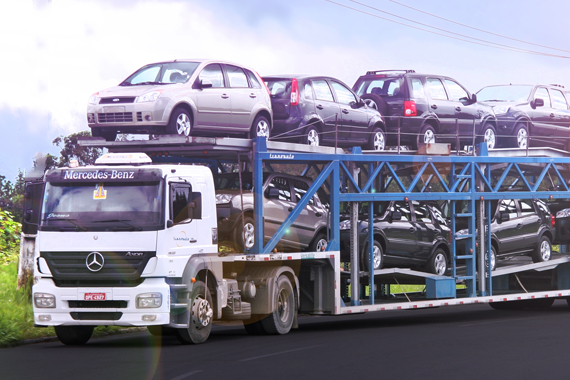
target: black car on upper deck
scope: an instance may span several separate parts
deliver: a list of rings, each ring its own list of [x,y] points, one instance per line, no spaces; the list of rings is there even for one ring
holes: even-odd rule
[[[477,92],[478,101],[493,107],[498,123],[497,133],[500,141],[505,141],[504,145],[521,148],[529,146],[554,147],[570,150],[570,105],[569,93],[564,92],[564,87],[560,85],[547,85],[509,84],[487,86]]]
[[[381,70],[377,71],[369,71],[358,79],[353,87],[354,92],[383,115],[386,121],[389,145],[408,145],[414,147],[424,143],[445,142],[472,145],[474,134],[477,142],[486,141],[489,148],[494,148],[497,141],[495,116],[491,107],[477,102],[477,96],[473,95],[454,79],[440,75],[421,74],[411,70]]]
[[[272,75],[262,77],[269,89],[274,117],[272,135],[272,141],[293,141],[315,146],[323,145],[345,147],[361,146],[365,149],[380,151],[385,149],[386,143],[385,135],[386,129],[382,115],[376,110],[368,106],[345,84],[339,80],[331,77],[319,76]]]

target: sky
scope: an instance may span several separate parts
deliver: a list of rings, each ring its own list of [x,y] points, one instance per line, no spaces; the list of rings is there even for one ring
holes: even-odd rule
[[[0,0],[0,174],[14,181],[19,170],[30,171],[36,153],[58,154],[59,149],[51,143],[54,138],[87,129],[86,108],[89,96],[102,89],[116,85],[144,64],[179,58],[209,58],[229,60],[255,68],[262,76],[282,73],[326,75],[337,78],[352,86],[358,77],[368,70],[395,69],[413,69],[419,72],[451,76],[473,93],[486,85],[510,83],[557,83],[570,88],[570,25],[567,21],[570,5],[567,0],[486,0],[468,1],[446,0],[289,0],[145,0]],[[550,54],[529,54],[518,49]]]

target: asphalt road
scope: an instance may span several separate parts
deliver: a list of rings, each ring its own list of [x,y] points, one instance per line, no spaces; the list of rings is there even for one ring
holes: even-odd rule
[[[175,338],[168,337],[161,343],[145,331],[93,339],[87,345],[80,347],[65,346],[57,342],[36,343],[0,350],[0,380],[65,379],[158,379],[162,380],[223,379],[426,379],[567,379],[570,350],[570,309],[564,300],[558,300],[550,310],[497,311],[484,304],[334,317],[299,317],[299,329],[284,336],[248,336],[242,326],[214,326],[209,340],[204,344],[193,346],[181,346]]]

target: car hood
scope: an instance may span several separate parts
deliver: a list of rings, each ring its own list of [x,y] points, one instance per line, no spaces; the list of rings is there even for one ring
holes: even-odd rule
[[[116,86],[112,87],[99,91],[99,97],[127,96],[139,96],[144,94],[150,91],[157,90],[165,90],[173,87],[172,83],[168,85],[154,85]]]

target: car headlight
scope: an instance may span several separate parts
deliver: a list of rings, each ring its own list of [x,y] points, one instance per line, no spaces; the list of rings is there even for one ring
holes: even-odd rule
[[[346,219],[348,220],[341,221],[339,225],[340,230],[349,230],[351,227],[351,221],[350,219]]]
[[[54,308],[56,307],[56,303],[55,296],[51,294],[43,293],[34,293],[34,303],[37,308]]]
[[[216,194],[216,204],[226,204],[230,203],[233,198],[233,196],[229,194]]]
[[[98,104],[100,100],[99,93],[97,92],[93,94],[92,94],[89,99],[88,102],[90,104]]]
[[[138,97],[137,98],[136,102],[152,102],[157,100],[161,94],[162,92],[162,90],[156,90],[144,94]]]
[[[157,308],[161,307],[162,303],[162,294],[158,293],[145,293],[137,295],[136,300],[136,308]]]
[[[507,114],[509,110],[510,107],[508,106],[494,106],[493,109],[495,114]]]
[[[556,215],[556,218],[561,218],[570,217],[570,209],[564,209],[559,211],[558,211]]]

